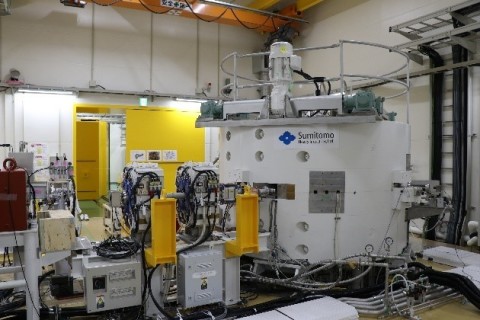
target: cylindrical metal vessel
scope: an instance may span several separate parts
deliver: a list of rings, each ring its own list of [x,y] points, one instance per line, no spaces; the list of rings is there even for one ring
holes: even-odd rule
[[[292,259],[308,259],[312,262],[335,257],[339,258],[365,252],[366,245],[372,245],[375,252],[398,254],[406,247],[408,234],[404,211],[399,199],[393,199],[392,188],[392,176],[394,171],[405,171],[410,147],[410,130],[408,124],[386,121],[379,121],[371,123],[356,123],[277,125],[273,122],[267,126],[246,126],[224,127],[220,129],[220,179],[222,183],[240,182],[278,184],[295,184],[294,200],[278,199],[277,219],[278,231],[278,243]],[[263,199],[260,204],[260,224],[267,231],[270,223],[269,203],[272,199]],[[393,238],[393,244],[389,246],[383,242],[386,237]]]

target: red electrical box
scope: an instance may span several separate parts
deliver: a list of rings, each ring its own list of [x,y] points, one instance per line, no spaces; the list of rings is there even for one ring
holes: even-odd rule
[[[20,169],[16,169],[16,164],[14,160],[10,159],[6,159],[3,164],[4,170],[0,171],[0,232],[9,231],[17,231],[26,230],[28,226],[27,221],[26,178],[26,172]],[[11,161],[9,166],[7,166],[8,161]]]

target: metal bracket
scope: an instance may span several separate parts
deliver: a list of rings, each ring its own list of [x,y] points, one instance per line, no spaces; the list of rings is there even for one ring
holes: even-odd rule
[[[450,12],[450,15],[455,19],[466,25],[474,23],[478,22],[472,18],[462,15],[456,12]]]
[[[457,44],[463,47],[472,53],[476,53],[476,43],[472,41],[467,40],[463,38],[455,36],[451,36],[450,39],[453,43]]]
[[[406,32],[399,30],[395,31],[395,32],[413,41],[413,40],[417,40],[422,39],[422,37],[416,34]]]
[[[410,52],[407,53],[407,54],[412,61],[420,65],[422,65],[424,64],[424,60],[422,55],[417,54]]]

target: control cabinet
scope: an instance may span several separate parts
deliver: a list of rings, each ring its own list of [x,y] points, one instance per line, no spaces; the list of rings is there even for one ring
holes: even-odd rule
[[[142,292],[141,287],[141,263],[135,259],[128,259],[115,261],[98,257],[92,257],[83,261],[83,266],[85,278],[85,299],[87,306],[87,312],[90,313],[140,305]]]
[[[222,301],[223,292],[222,291],[223,276],[222,263],[223,256],[222,252],[214,250],[206,250],[202,251],[196,251],[183,253],[179,255],[177,275],[178,299],[178,303],[185,308],[190,308],[215,303]]]

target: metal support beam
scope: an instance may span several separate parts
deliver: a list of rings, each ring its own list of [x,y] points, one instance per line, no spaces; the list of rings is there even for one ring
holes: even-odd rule
[[[291,21],[303,23],[308,23],[308,21],[299,18],[291,17],[266,11],[256,9],[242,6],[232,3],[216,0],[200,0],[200,2],[226,7],[231,9],[235,9],[249,11],[253,13],[256,13],[264,16],[268,16],[288,20],[286,21]]]
[[[476,43],[472,41],[459,37],[455,36],[451,36],[450,38],[451,42],[452,42],[461,46],[468,50],[468,51],[472,53],[476,53],[477,49],[476,48]]]
[[[410,59],[416,63],[420,65],[423,65],[423,56],[421,56],[421,55],[410,52],[407,53]]]
[[[300,18],[296,11],[288,10],[281,10],[280,14],[264,11],[216,0],[189,0],[187,8],[176,8],[160,5],[161,1],[155,0],[121,0],[110,5],[114,6],[139,10],[149,11],[158,14],[168,14],[174,12],[183,17],[197,19],[199,16],[202,20],[237,26],[244,25],[261,32],[275,32],[279,27],[291,22],[298,23],[306,23],[308,22]],[[91,0],[86,1],[93,2]]]
[[[413,207],[407,209],[405,212],[405,220],[407,221],[415,219],[434,216],[439,215],[441,215],[444,210],[444,208],[440,208],[427,206],[411,206]]]
[[[465,16],[455,12],[450,12],[450,15],[455,19],[466,25],[477,22],[475,19]]]
[[[473,66],[480,66],[480,58],[478,59],[474,59],[467,61],[443,66],[419,71],[410,73],[410,79],[433,74],[452,70],[460,68],[467,68]],[[374,87],[386,84],[386,82],[382,80],[377,80],[379,81],[374,81],[358,85],[352,86],[352,90],[358,90],[358,89]],[[399,80],[407,79],[405,75],[400,75],[392,78]]]
[[[394,47],[399,50],[409,48],[416,48],[418,45],[430,43],[435,41],[439,41],[445,39],[450,39],[454,36],[459,35],[463,33],[472,31],[480,28],[480,21],[472,24],[464,26],[445,32],[428,37],[402,44]]]
[[[406,32],[399,30],[395,32],[401,35],[402,35],[410,40],[417,40],[422,39],[422,37],[416,34]]]
[[[261,10],[264,10],[270,8],[279,2],[281,0],[255,0],[247,6],[250,8]]]
[[[470,0],[457,5],[451,6],[440,10],[411,20],[394,26],[390,27],[390,32],[396,32],[401,29],[410,26],[414,25],[420,22],[427,21],[433,18],[436,18],[449,13],[480,3],[480,0]]]
[[[314,6],[323,1],[324,0],[297,0],[296,5],[297,10],[301,12],[306,10]]]

